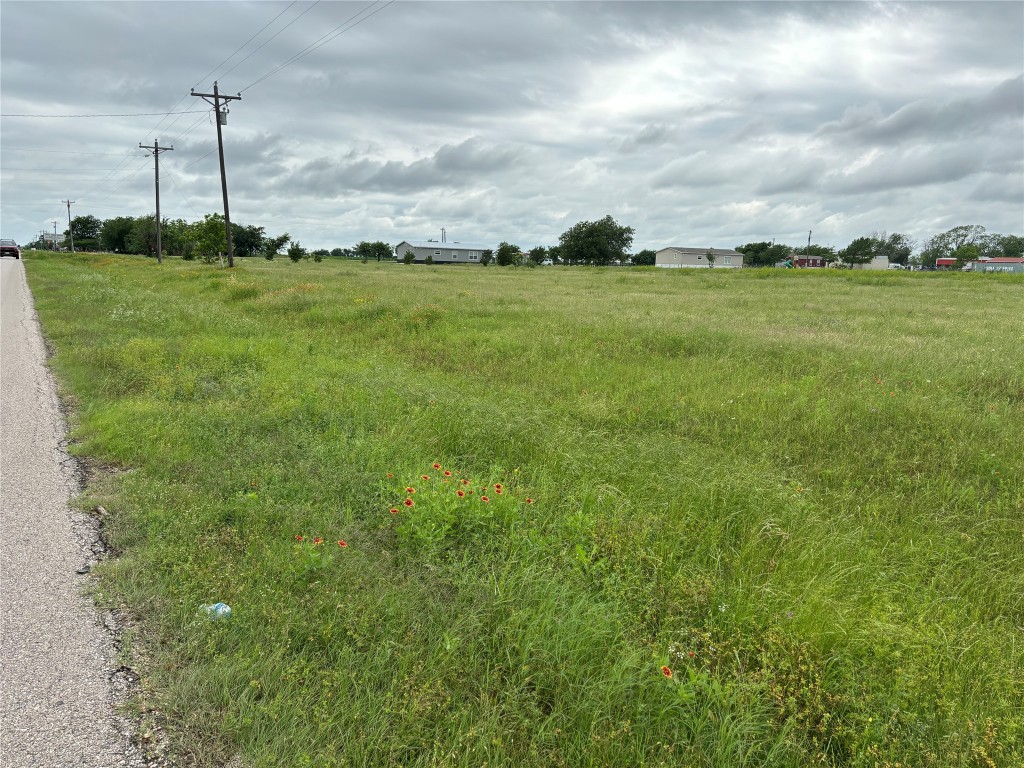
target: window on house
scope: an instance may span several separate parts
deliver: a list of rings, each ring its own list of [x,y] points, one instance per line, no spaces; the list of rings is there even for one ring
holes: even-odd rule
[[[442,255],[440,250],[435,250],[433,254],[433,255],[438,256]]]
[[[453,259],[457,259],[458,257],[458,252],[456,251],[452,251],[452,257]]]
[[[724,263],[727,265],[731,265],[732,261],[730,255],[726,255],[724,258]]]

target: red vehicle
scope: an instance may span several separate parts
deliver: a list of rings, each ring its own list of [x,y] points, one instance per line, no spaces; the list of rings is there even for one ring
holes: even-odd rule
[[[17,259],[20,259],[20,250],[14,240],[6,239],[2,239],[0,242],[0,257],[7,256],[12,256]]]

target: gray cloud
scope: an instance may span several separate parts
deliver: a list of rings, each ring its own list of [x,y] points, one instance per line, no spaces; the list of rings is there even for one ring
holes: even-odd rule
[[[808,228],[835,245],[881,228],[925,238],[946,222],[974,221],[996,231],[1021,230],[1024,135],[1022,92],[1024,5],[1007,3],[517,3],[399,2],[260,84],[249,85],[365,6],[346,2],[295,5],[262,36],[221,67],[221,60],[289,5],[285,2],[5,2],[0,5],[0,80],[4,113],[125,113],[199,109],[206,106],[187,94],[192,85],[208,90],[215,77],[229,94],[244,89],[224,130],[233,219],[292,233],[309,246],[434,236],[442,225],[465,241],[551,244],[570,224],[610,213],[636,229],[635,248],[672,242],[732,246],[748,238],[804,239]],[[221,206],[215,135],[209,114],[81,120],[3,118],[0,170],[4,236],[25,240],[61,213],[59,199],[79,199],[77,213],[140,215],[152,210],[152,161],[139,156],[138,142],[176,145],[162,160],[162,208],[171,216],[192,219]],[[39,31],[46,29],[47,56],[41,66]],[[249,58],[241,59],[276,31],[281,33]]]

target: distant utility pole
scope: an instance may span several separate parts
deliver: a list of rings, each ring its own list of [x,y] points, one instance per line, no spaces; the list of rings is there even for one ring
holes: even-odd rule
[[[57,233],[56,235],[57,229],[57,221],[53,219],[52,224],[53,222],[54,231],[52,243],[52,251],[56,252]]]
[[[154,139],[154,146],[146,146],[139,144],[139,147],[152,151],[155,162],[155,186],[156,208],[157,261],[162,265],[161,223],[160,208],[159,173],[159,154],[164,151],[173,151],[173,146],[163,148],[159,147],[158,139]]]
[[[71,252],[75,253],[74,247],[73,234],[71,223],[71,205],[77,201],[63,200],[61,202],[67,205],[68,213],[69,231],[69,235],[71,248]]]
[[[225,96],[219,93],[217,81],[215,81],[212,94],[196,93],[193,88],[191,95],[200,97],[214,106],[218,117],[216,122],[222,187],[226,236],[226,243],[229,267],[233,267],[233,248],[230,223],[223,143],[221,126],[227,122],[228,110],[225,106],[222,110],[221,103],[241,99],[240,93],[235,96]]]
[[[441,236],[442,234],[441,242],[444,243],[446,242],[446,232],[445,228],[441,228]]]
[[[809,230],[808,239],[808,249],[810,248],[811,244],[811,238],[812,230]]]

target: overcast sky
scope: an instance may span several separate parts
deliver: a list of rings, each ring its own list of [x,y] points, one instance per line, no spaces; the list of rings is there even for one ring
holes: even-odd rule
[[[886,229],[922,239],[959,224],[981,224],[993,232],[1024,234],[1024,2],[900,3],[393,2],[52,2],[5,0],[0,5],[0,163],[2,235],[23,243],[68,217],[61,200],[73,199],[72,215],[137,216],[153,212],[153,160],[136,146],[158,142],[175,150],[161,155],[161,210],[166,217],[192,220],[222,209],[215,126],[209,113],[88,118],[16,117],[12,115],[136,114],[207,109],[189,90],[240,92],[223,129],[232,220],[290,234],[308,248],[350,246],[360,240],[438,239],[444,226],[450,241],[552,245],[575,222],[611,216],[635,229],[634,250],[672,245],[728,247],[765,238],[798,245],[808,240],[842,247],[855,237]],[[261,82],[255,82],[363,10],[362,22]]]

